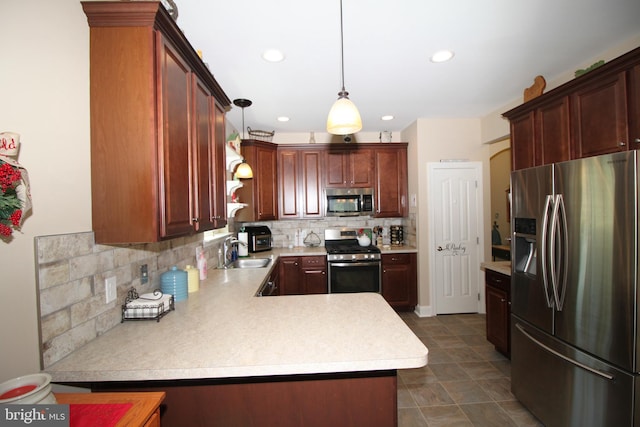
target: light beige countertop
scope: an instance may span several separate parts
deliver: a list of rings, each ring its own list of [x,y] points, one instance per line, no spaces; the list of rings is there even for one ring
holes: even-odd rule
[[[499,273],[509,276],[511,276],[511,261],[496,261],[492,262],[487,262],[481,263],[481,270],[492,270]]]
[[[190,293],[187,300],[175,303],[176,309],[158,321],[127,321],[115,327],[45,370],[52,375],[54,382],[125,381],[238,377],[388,370],[422,367],[427,363],[428,350],[380,295],[372,293],[253,297],[272,267],[273,262],[268,268],[254,269],[208,270],[208,280],[201,282],[199,291]],[[295,255],[312,255],[320,249],[324,255],[324,247],[284,249],[252,254],[257,257]]]

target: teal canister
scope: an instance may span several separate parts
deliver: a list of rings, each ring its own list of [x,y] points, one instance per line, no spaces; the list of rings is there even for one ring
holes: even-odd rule
[[[186,271],[178,269],[176,266],[172,266],[169,270],[161,275],[161,291],[165,294],[172,294],[176,302],[187,299],[188,295],[188,274]]]

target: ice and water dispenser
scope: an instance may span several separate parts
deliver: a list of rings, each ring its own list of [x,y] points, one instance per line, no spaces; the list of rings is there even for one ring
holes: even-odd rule
[[[536,220],[531,218],[514,218],[514,235],[512,241],[512,245],[514,245],[513,258],[513,267],[515,272],[524,273],[534,275],[536,274],[537,255],[536,232]]]

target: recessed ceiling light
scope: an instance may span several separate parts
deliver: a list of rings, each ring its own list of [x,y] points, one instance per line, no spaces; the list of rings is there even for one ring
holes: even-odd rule
[[[381,117],[381,120],[386,121],[393,120],[394,118],[394,116],[392,115],[385,115]]]
[[[449,50],[440,50],[433,54],[430,59],[432,62],[437,63],[445,62],[451,60],[454,56],[454,52],[453,52]]]
[[[284,60],[285,56],[282,52],[276,49],[267,49],[269,50],[265,50],[262,54],[262,57],[265,61],[270,62],[280,62]]]
[[[277,119],[279,122],[287,122],[291,119],[288,117],[284,116],[281,116],[277,117]]]

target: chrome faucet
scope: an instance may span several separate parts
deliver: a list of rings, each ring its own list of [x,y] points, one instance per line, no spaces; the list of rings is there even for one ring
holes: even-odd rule
[[[224,241],[223,245],[224,267],[227,268],[232,261],[231,250],[233,246],[240,244],[246,246],[248,245],[244,242],[239,240],[234,236],[228,236]]]

